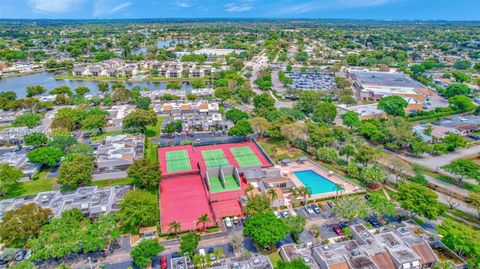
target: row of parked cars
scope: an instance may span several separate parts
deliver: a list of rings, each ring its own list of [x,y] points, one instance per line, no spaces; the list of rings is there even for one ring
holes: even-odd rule
[[[273,212],[276,217],[279,218],[287,218],[291,216],[291,215],[294,216],[294,212],[292,212],[288,210],[278,210]]]
[[[315,214],[321,214],[322,212],[322,211],[318,205],[316,204],[308,205],[308,204],[304,206],[304,208],[308,214],[312,215]]]

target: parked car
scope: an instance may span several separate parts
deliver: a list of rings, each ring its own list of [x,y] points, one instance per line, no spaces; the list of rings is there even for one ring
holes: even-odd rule
[[[26,252],[26,251],[22,249],[21,251],[20,249],[20,251],[16,253],[15,257],[15,261],[21,261],[25,258]]]
[[[280,211],[275,211],[273,212],[274,214],[277,218],[281,218],[282,217],[281,213],[278,212]]]
[[[305,205],[304,207],[308,214],[314,214],[315,213],[311,206],[309,205]]]
[[[229,228],[233,227],[233,224],[230,218],[228,217],[227,216],[224,220],[226,228]]]
[[[205,249],[201,248],[203,249],[199,249],[198,252],[198,254],[201,256],[206,256],[206,252]]]
[[[175,253],[172,253],[171,257],[173,258],[177,258],[180,257],[179,253],[177,252],[173,252]]]
[[[162,256],[161,259],[160,263],[161,269],[167,269],[168,267],[168,261],[166,257],[167,256]]]
[[[365,220],[371,224],[374,228],[379,228],[383,226],[383,225],[376,217],[372,216],[368,217]]]
[[[32,254],[32,250],[28,250],[25,256],[25,259],[28,260],[29,260]]]
[[[343,236],[344,234],[340,225],[335,224],[335,225],[332,226],[332,230],[339,236]]]
[[[311,205],[311,207],[316,214],[321,214],[322,212],[319,206],[315,204]]]
[[[327,203],[327,205],[331,208],[333,208],[333,202],[332,204],[329,200]]]
[[[339,223],[339,226],[343,229],[347,227],[348,227],[348,223],[345,221],[343,221]]]
[[[369,200],[371,196],[369,194],[365,194],[364,196],[365,200],[369,201],[367,200]]]
[[[238,217],[235,216],[233,219],[233,222],[235,225],[239,223],[239,221]]]
[[[285,218],[289,217],[290,215],[289,211],[287,210],[285,210],[281,212],[282,216]]]
[[[0,265],[4,265],[9,263],[11,261],[7,258],[9,257],[4,256],[2,257],[0,257]]]

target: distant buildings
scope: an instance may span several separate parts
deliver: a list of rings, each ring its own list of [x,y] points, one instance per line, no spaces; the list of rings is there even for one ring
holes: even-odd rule
[[[414,269],[433,268],[439,259],[428,242],[420,236],[412,232],[413,226],[405,226],[383,231],[373,234],[362,224],[358,224],[350,227],[354,239],[330,244],[316,246],[309,248],[298,249],[293,245],[286,245],[282,246],[280,253],[283,259],[288,261],[297,258],[303,259],[308,264],[310,268],[331,269]]]
[[[379,101],[382,97],[395,95],[403,97],[407,101],[408,105],[406,109],[407,112],[422,110],[426,97],[432,94],[425,86],[414,80],[402,73],[396,72],[383,72],[347,69],[347,74],[351,81],[356,95],[359,100],[366,101]]]
[[[128,65],[125,61],[118,59],[113,59],[111,60],[107,60],[100,63],[90,64],[79,64],[74,66],[72,70],[72,76],[89,76],[98,77],[102,76],[109,77],[130,77],[139,74],[138,64],[134,63],[129,63]]]
[[[134,105],[115,105],[110,108],[106,110],[109,114],[107,120],[107,127],[105,128],[107,132],[115,131],[119,131],[123,129],[123,120],[125,116],[126,116],[135,110],[136,106]]]
[[[23,112],[21,111],[0,111],[0,126],[10,126],[12,123],[16,118],[17,117],[23,114]]]
[[[153,100],[158,100],[164,97],[166,96],[164,95],[176,96],[180,99],[184,99],[187,95],[187,90],[186,90],[159,89],[161,90],[143,91],[142,90],[141,95],[150,97]],[[204,97],[209,97],[214,95],[214,89],[212,88],[203,88],[199,89],[192,89],[188,91],[188,93],[190,93],[196,96],[201,98]]]
[[[17,151],[11,151],[3,153],[0,157],[0,164],[7,164],[11,166],[15,167],[21,170],[26,178],[30,178],[38,171],[39,171],[42,165],[30,163],[27,157],[27,153],[31,150],[28,148],[23,148]]]
[[[42,207],[45,208],[51,209],[55,216],[55,217],[59,217],[64,211],[75,208],[81,210],[85,216],[96,218],[104,214],[110,214],[119,210],[118,202],[122,200],[124,196],[132,187],[127,185],[104,188],[99,188],[96,186],[82,187],[73,192],[63,193],[59,191],[55,191],[41,192],[34,196],[25,197],[12,199],[8,199],[0,201],[0,220],[8,211],[16,209],[28,203],[36,203]]]
[[[0,132],[0,145],[19,145],[23,143],[23,140],[26,135],[36,132],[42,133],[45,129],[45,126],[38,126],[34,128],[22,127],[17,127],[7,128],[1,131]]]
[[[371,104],[352,106],[338,105],[337,107],[346,112],[350,111],[354,112],[358,114],[361,120],[378,119],[385,119],[388,117],[386,113],[382,110],[377,107],[379,105],[376,103],[372,104]]]
[[[95,155],[96,156],[95,165],[93,173],[93,180],[127,178],[127,171],[130,166],[135,160],[142,159],[144,154],[144,135],[138,135],[128,134],[126,135],[119,135],[107,136],[102,143],[96,146]]]

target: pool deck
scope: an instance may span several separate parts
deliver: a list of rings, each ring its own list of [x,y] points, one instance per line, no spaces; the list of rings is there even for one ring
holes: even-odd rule
[[[311,170],[315,172],[336,184],[340,184],[343,189],[339,191],[339,196],[349,194],[357,193],[365,191],[362,187],[358,186],[351,182],[319,165],[309,160],[302,164],[294,162],[287,165],[281,167],[282,171],[282,175],[288,177],[292,182],[295,186],[300,187],[304,186],[302,182],[294,175],[294,172],[309,170]],[[329,192],[318,194],[311,195],[310,199],[316,200],[317,199],[332,197],[336,196],[336,191],[332,192]]]

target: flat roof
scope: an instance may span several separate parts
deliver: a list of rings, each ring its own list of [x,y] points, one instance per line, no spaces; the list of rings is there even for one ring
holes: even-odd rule
[[[367,71],[351,70],[350,73],[352,73],[354,78],[361,82],[364,86],[371,85],[397,87],[425,88],[425,86],[414,80],[403,73],[397,72],[377,72]]]

